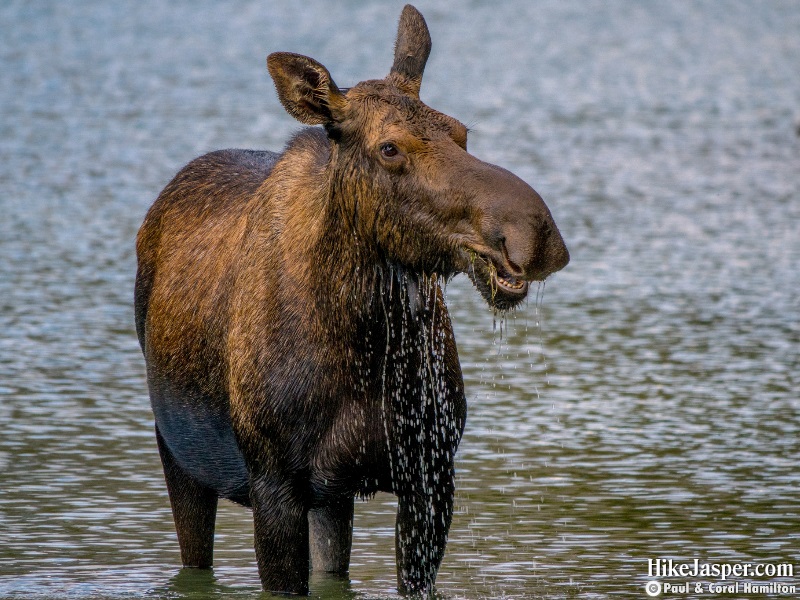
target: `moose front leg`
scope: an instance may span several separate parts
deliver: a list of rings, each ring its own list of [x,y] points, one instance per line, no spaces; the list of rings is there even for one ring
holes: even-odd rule
[[[452,520],[454,492],[452,467],[447,473],[439,473],[439,477],[430,477],[424,486],[414,487],[398,494],[398,507],[395,536],[398,588],[401,593],[428,595],[432,592],[438,570],[444,555],[448,532]]]
[[[352,540],[354,501],[353,497],[331,499],[326,505],[310,510],[308,515],[310,535],[311,560],[312,568],[315,572],[335,573],[341,575],[346,575],[349,569]]]

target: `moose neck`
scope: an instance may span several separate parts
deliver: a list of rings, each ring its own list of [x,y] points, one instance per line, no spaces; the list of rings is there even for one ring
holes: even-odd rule
[[[416,321],[424,320],[433,305],[438,284],[437,279],[414,271],[387,258],[374,241],[359,231],[362,224],[358,223],[358,201],[352,198],[338,198],[334,195],[324,216],[315,256],[321,257],[326,267],[325,272],[317,282],[315,302],[321,313],[333,318],[342,324],[349,323],[358,336],[385,336],[385,327],[392,327],[395,321],[403,321],[407,327]]]
[[[324,277],[319,281],[317,302],[324,312],[346,318],[376,320],[376,311],[383,314],[389,301],[394,305],[401,303],[414,313],[423,302],[420,293],[430,278],[392,260],[379,242],[376,223],[377,207],[382,198],[376,197],[374,187],[363,182],[370,181],[367,164],[356,156],[349,157],[341,162],[348,165],[346,171],[340,168],[340,154],[348,151],[329,141],[326,180],[323,187],[326,196],[320,216],[320,227],[313,254],[326,267]]]
[[[379,245],[375,235],[375,199],[370,198],[368,186],[359,187],[353,181],[366,181],[364,174],[355,172],[339,173],[336,169],[338,150],[319,127],[304,130],[292,140],[270,179],[271,194],[279,198],[275,209],[283,234],[274,241],[281,244],[285,274],[287,302],[307,302],[315,306],[313,333],[340,343],[348,339],[351,346],[384,344],[388,327],[399,331],[401,325],[417,329],[427,322],[441,294],[437,277],[419,273],[390,259]]]

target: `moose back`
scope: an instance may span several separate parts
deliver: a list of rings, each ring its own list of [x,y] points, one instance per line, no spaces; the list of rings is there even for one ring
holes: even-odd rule
[[[465,422],[466,404],[456,345],[440,284],[458,273],[467,273],[491,308],[507,311],[526,297],[530,281],[541,280],[568,264],[568,252],[546,205],[529,185],[500,167],[483,162],[467,153],[467,130],[460,122],[421,103],[418,93],[431,44],[426,22],[417,10],[407,5],[400,18],[393,66],[385,79],[364,81],[347,90],[337,87],[325,66],[306,56],[275,52],[266,63],[286,112],[307,125],[280,152],[233,150],[213,152],[191,162],[174,177],[149,210],[137,238],[136,329],[144,355],[158,443],[184,566],[211,567],[217,500],[222,497],[252,508],[259,575],[265,590],[307,594],[310,568],[345,575],[349,567],[354,497],[384,491],[397,494],[396,547],[398,589],[407,593],[429,593],[442,559],[453,510],[455,454]]]

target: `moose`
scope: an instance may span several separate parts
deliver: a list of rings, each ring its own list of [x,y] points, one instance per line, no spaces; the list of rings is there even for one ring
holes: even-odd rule
[[[219,497],[252,508],[258,573],[264,590],[307,595],[310,569],[346,576],[349,568],[355,498],[388,491],[398,497],[395,543],[398,591],[408,594],[430,594],[442,559],[453,512],[455,454],[465,424],[466,401],[456,345],[441,286],[458,273],[467,273],[490,307],[503,312],[525,299],[531,281],[539,281],[568,264],[569,254],[546,204],[530,186],[504,168],[483,162],[467,152],[467,129],[457,120],[425,105],[418,94],[432,44],[423,16],[409,4],[401,13],[392,67],[386,78],[339,89],[324,65],[303,55],[279,52],[266,59],[280,102],[289,114],[305,125],[281,152],[223,149],[193,160],[176,175],[151,206],[136,239],[138,266],[135,287],[135,324],[145,361],[157,441],[184,566],[206,568],[212,566],[215,519]]]

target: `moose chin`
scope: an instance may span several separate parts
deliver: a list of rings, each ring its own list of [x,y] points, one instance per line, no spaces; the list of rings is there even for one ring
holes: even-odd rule
[[[403,593],[430,593],[442,559],[453,512],[454,458],[466,418],[466,400],[454,336],[440,284],[458,273],[468,274],[491,308],[507,311],[525,299],[531,281],[540,281],[569,263],[568,251],[545,203],[530,186],[504,168],[483,162],[467,152],[467,129],[457,120],[423,104],[418,95],[431,44],[427,25],[418,10],[407,5],[401,14],[392,67],[387,77],[340,89],[322,63],[290,52],[270,54],[266,63],[286,112],[308,126],[292,138],[282,152],[235,150],[215,151],[192,161],[173,178],[149,210],[137,237],[136,329],[145,359],[157,439],[184,566],[211,567],[217,499],[225,498],[252,509],[259,576],[266,591],[308,594],[309,569],[346,575],[349,567],[354,498],[384,491],[397,495],[396,554],[398,588]]]

